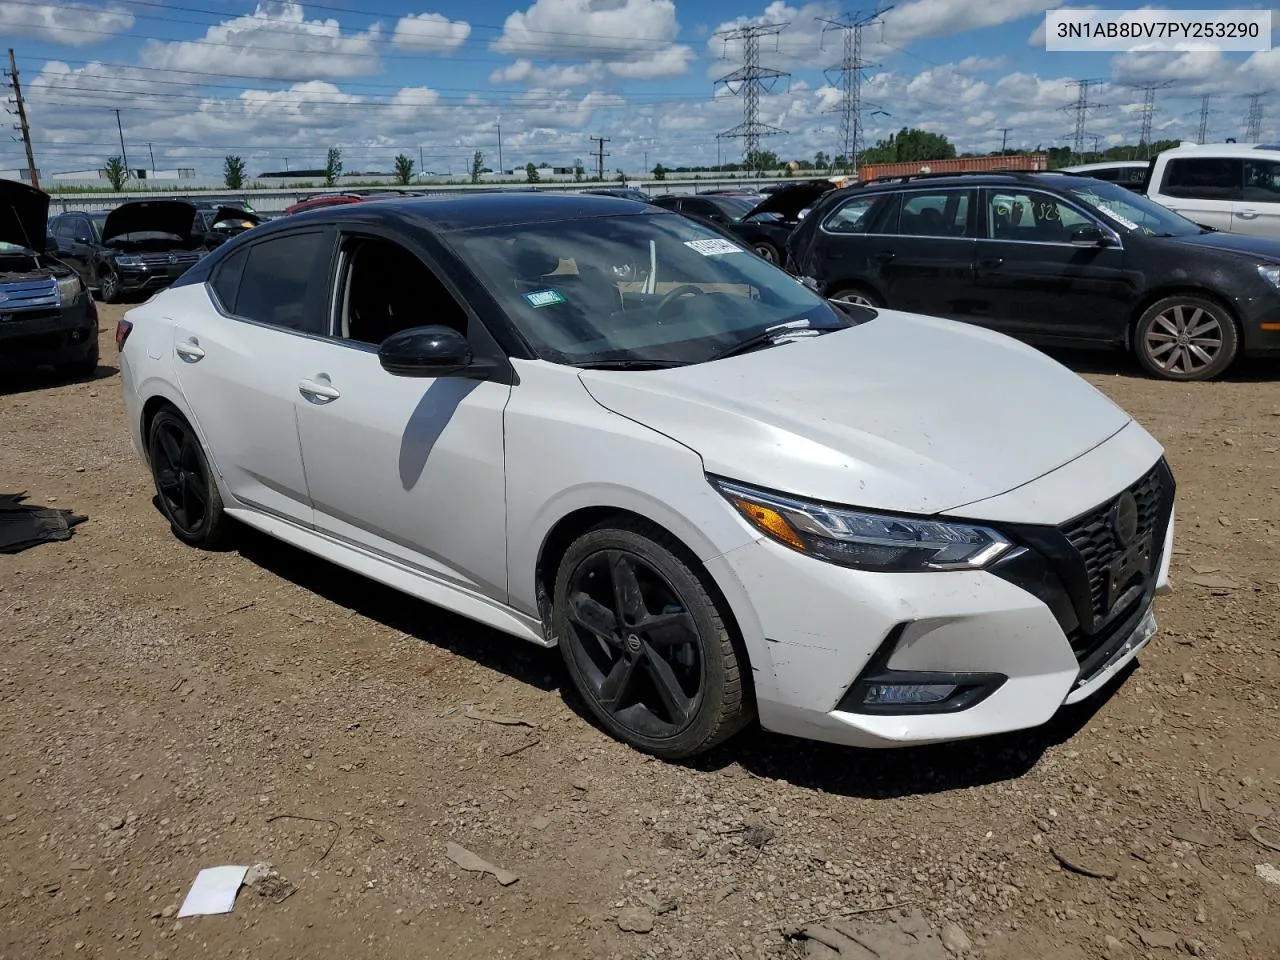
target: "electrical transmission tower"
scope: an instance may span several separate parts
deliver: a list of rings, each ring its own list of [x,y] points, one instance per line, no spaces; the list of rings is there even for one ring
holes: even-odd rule
[[[1246,95],[1250,102],[1246,123],[1246,128],[1244,139],[1245,143],[1257,143],[1261,138],[1261,127],[1263,114],[1262,103],[1263,97],[1267,95],[1263,93],[1254,93]]]
[[[818,18],[823,25],[823,37],[831,30],[840,30],[843,36],[843,55],[840,63],[825,70],[828,82],[840,88],[842,95],[838,110],[840,114],[840,154],[844,159],[845,166],[843,172],[857,171],[862,135],[862,113],[864,106],[870,107],[873,113],[886,114],[885,110],[874,104],[864,104],[860,95],[865,68],[877,66],[862,59],[863,31],[866,27],[882,24],[881,16],[892,8],[886,7],[869,14],[855,13],[841,15],[838,19]]]
[[[1203,145],[1206,141],[1209,124],[1211,95],[1207,94],[1202,97],[1202,100],[1199,115],[1198,135],[1197,142]]]
[[[1067,80],[1068,84],[1077,88],[1077,98],[1075,103],[1061,109],[1075,112],[1075,126],[1072,138],[1074,152],[1077,158],[1083,158],[1085,143],[1088,136],[1086,129],[1088,118],[1092,111],[1108,105],[1089,100],[1089,90],[1108,82],[1102,79]]]
[[[762,37],[778,36],[788,24],[763,24],[725,31],[716,35],[724,41],[727,50],[729,43],[742,43],[742,66],[717,80],[716,84],[723,84],[731,92],[744,98],[744,121],[719,135],[724,138],[741,138],[744,142],[744,162],[759,169],[761,162],[759,146],[761,137],[786,133],[785,130],[759,122],[760,93],[772,91],[779,79],[789,77],[790,73],[760,66],[760,41]]]
[[[1159,82],[1133,85],[1135,89],[1143,91],[1144,95],[1144,101],[1141,113],[1141,130],[1139,140],[1139,146],[1145,148],[1145,157],[1150,158],[1151,135],[1153,120],[1156,108],[1156,92],[1171,85],[1172,80]]]

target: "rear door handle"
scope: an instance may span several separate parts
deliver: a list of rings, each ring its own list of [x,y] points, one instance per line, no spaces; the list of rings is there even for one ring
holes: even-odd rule
[[[320,383],[310,379],[303,379],[298,386],[299,392],[310,402],[322,405],[337,399],[341,396],[340,392],[330,385]]]
[[[1256,210],[1241,210],[1236,213],[1242,219],[1249,220],[1256,219],[1259,215]]]
[[[182,360],[188,363],[196,363],[205,356],[205,352],[193,338],[186,341],[180,342],[175,345],[175,351]]]

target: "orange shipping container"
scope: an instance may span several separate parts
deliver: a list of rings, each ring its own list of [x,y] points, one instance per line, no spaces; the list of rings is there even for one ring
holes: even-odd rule
[[[885,177],[907,176],[921,174],[934,174],[1007,171],[1030,172],[1044,171],[1048,169],[1048,156],[1044,152],[1035,154],[981,157],[870,164],[859,166],[859,179],[864,181]]]

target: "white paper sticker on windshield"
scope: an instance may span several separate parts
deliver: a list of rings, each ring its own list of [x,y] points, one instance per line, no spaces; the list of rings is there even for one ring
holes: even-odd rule
[[[686,246],[705,256],[713,256],[745,252],[742,248],[725,239],[715,238],[684,242]]]
[[[1139,229],[1138,225],[1102,203],[1095,203],[1098,209],[1113,220],[1123,226],[1131,230],[1135,231]]]

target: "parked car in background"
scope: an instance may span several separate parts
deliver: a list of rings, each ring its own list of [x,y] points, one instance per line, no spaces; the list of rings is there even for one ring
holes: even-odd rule
[[[203,235],[206,248],[213,249],[232,237],[252,228],[263,222],[263,217],[243,206],[197,201],[195,205],[196,209],[196,222],[193,228],[194,232]]]
[[[930,314],[988,327],[1035,344],[1129,349],[1151,375],[1172,380],[1201,380],[1220,375],[1242,354],[1280,356],[1280,241],[1208,231],[1168,209],[1115,184],[1076,176],[1006,173],[911,178],[843,190],[825,197],[794,233],[789,246],[794,271],[827,297],[852,303]]]
[[[46,249],[49,195],[17,181],[0,180],[0,370],[6,373],[50,365],[66,375],[78,378],[92,376],[99,363],[98,319],[95,307],[79,275]]]
[[[66,213],[53,218],[50,229],[58,243],[59,257],[75,268],[86,285],[108,303],[115,303],[127,296],[153,292],[167,286],[207,252],[205,220],[194,203],[184,200],[139,200],[125,202],[107,214]]]
[[[1251,236],[1280,238],[1280,145],[1216,144],[1190,145],[1164,151],[1151,161],[1146,190],[1147,197],[1198,223],[1220,231]]]
[[[652,198],[648,193],[633,187],[598,187],[585,189],[579,192],[589,195],[609,196],[624,199],[629,199],[645,203],[651,202]]]
[[[546,194],[472,195],[345,205],[268,223],[218,249],[171,288],[125,315],[117,330],[127,427],[153,474],[159,504],[178,539],[208,547],[227,537],[231,519],[535,645],[558,646],[583,704],[607,731],[638,748],[673,760],[706,751],[758,717],[766,729],[850,745],[890,747],[1027,729],[1105,688],[1154,635],[1153,595],[1168,582],[1175,484],[1157,442],[1095,388],[1047,357],[1007,338],[947,321],[829,302],[696,221],[618,198]]]
[[[1110,161],[1063,167],[1060,172],[1089,177],[1115,183],[1132,191],[1140,193],[1144,192],[1146,177],[1150,165],[1148,161]]]
[[[676,194],[658,197],[652,201],[655,205],[710,224],[737,237],[761,257],[771,263],[781,265],[788,238],[805,211],[820,197],[834,187],[828,181],[814,181],[795,185],[759,200],[730,193]]]
[[[349,192],[333,193],[305,196],[284,210],[282,215],[287,216],[302,212],[321,208],[382,199],[423,196],[422,192],[406,191],[365,191],[363,192]]]

